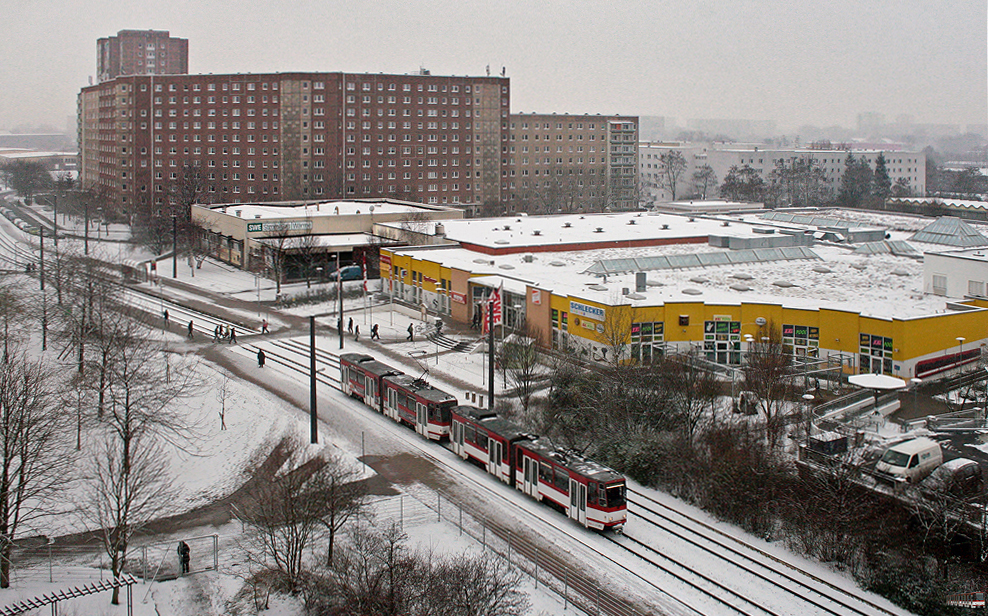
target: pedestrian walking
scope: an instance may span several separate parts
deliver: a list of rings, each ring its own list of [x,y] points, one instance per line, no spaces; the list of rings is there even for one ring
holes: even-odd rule
[[[378,324],[373,324],[371,331],[371,340],[380,340],[379,332],[379,328]]]
[[[163,317],[164,323],[166,327],[167,328],[169,324],[169,313],[167,309],[165,309],[163,313]]]
[[[269,333],[268,326],[268,322],[265,318],[262,321],[262,325],[261,334],[265,334]]]
[[[230,344],[236,344],[237,342],[236,336],[236,332],[235,328],[231,326],[230,329]]]
[[[188,332],[188,339],[191,340],[194,338],[194,327],[193,320],[190,320],[187,328]]]
[[[342,317],[337,319],[337,329],[339,333],[342,333],[343,325]]]
[[[185,541],[180,541],[177,550],[180,562],[181,575],[189,574],[189,568],[191,557],[191,551],[189,546]]]
[[[258,366],[263,369],[265,362],[265,355],[263,351],[264,350],[259,349],[257,355]]]
[[[359,324],[357,325],[356,325],[354,333],[354,341],[359,340],[359,336],[360,332],[359,328]]]
[[[221,327],[222,326],[218,325],[214,328],[214,331],[213,342],[219,342],[221,334]]]
[[[408,335],[406,340],[409,341],[413,341],[414,328],[413,324],[410,323],[407,329]]]
[[[352,334],[354,330],[354,323],[352,317],[350,317],[348,323],[348,333]]]

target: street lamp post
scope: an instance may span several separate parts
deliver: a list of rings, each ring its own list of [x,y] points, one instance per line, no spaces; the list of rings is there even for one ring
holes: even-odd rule
[[[98,206],[97,211],[97,239],[99,240],[101,237],[101,232],[100,226],[101,228],[102,214],[103,208]]]
[[[172,221],[173,249],[173,279],[177,279],[177,216],[174,214],[171,215]]]
[[[918,389],[923,380],[917,377],[910,379],[912,386],[914,396],[914,406],[913,410],[914,414],[918,407]]]
[[[958,372],[961,372],[963,368],[963,343],[965,342],[966,338],[962,336],[959,336],[954,339],[959,343],[959,349],[957,365],[958,369]]]
[[[811,419],[812,417],[812,403],[815,398],[813,394],[806,393],[801,396],[804,402],[804,414],[805,422],[806,440],[808,446],[809,439],[811,435],[812,423]]]

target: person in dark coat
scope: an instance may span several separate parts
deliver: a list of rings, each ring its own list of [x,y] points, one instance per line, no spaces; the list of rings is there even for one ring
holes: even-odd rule
[[[348,333],[353,334],[354,328],[354,323],[352,317],[348,319]]]
[[[188,330],[188,340],[192,340],[194,336],[194,327],[193,320],[190,320],[187,328]]]
[[[371,332],[371,340],[380,340],[379,332],[379,328],[378,324],[374,324],[372,327]]]
[[[359,325],[356,325],[354,333],[354,340],[359,340],[360,331],[359,329]]]
[[[408,334],[407,339],[407,341],[413,341],[414,335],[414,328],[413,324],[410,323],[407,329]]]
[[[169,313],[167,309],[165,309],[163,313],[163,317],[165,326],[168,327],[169,323]]]
[[[191,551],[189,546],[185,541],[181,541],[178,546],[177,550],[180,561],[182,575],[189,573],[189,569],[191,557]]]
[[[230,344],[236,344],[237,342],[236,336],[236,332],[235,328],[231,326],[230,331]]]
[[[258,366],[263,369],[265,362],[265,355],[263,351],[264,350],[259,349],[257,355]]]

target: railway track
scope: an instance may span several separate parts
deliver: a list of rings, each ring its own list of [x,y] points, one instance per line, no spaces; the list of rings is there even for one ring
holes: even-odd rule
[[[723,531],[674,509],[643,493],[629,489],[629,512],[635,515],[643,522],[658,528],[683,540],[693,549],[717,555],[735,566],[776,587],[784,587],[789,593],[794,588],[801,588],[804,594],[798,595],[826,613],[835,614],[856,614],[880,616],[889,616],[897,613],[876,604],[865,597],[829,582]]]

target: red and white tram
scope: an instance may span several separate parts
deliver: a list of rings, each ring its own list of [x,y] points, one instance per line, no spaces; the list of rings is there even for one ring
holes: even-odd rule
[[[555,447],[546,439],[528,434],[517,425],[489,411],[467,406],[458,406],[454,396],[363,354],[349,353],[340,355],[342,392],[354,397],[398,422],[411,426],[421,435],[431,440],[441,440],[448,437],[454,454],[477,463],[501,481],[518,489],[535,499],[552,505],[583,526],[600,530],[622,528],[627,519],[626,484],[623,475],[583,457]]]
[[[546,439],[529,435],[511,422],[499,418],[492,412],[459,405],[452,411],[451,445],[454,453],[465,459],[470,459],[485,467],[488,472],[537,500],[549,503],[583,526],[600,530],[621,528],[627,521],[626,486],[624,477],[616,472],[581,456],[556,448]]]
[[[433,387],[423,380],[404,374],[398,374],[381,377],[381,385],[384,414],[396,421],[410,425],[420,434],[432,440],[441,440],[449,437],[450,423],[450,411],[457,403],[456,399],[448,393]]]
[[[402,372],[378,361],[369,355],[354,353],[340,355],[341,375],[341,390],[347,395],[358,398],[368,405],[378,410],[382,409],[381,390],[380,383],[382,377],[402,374]]]

